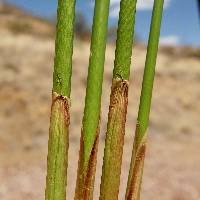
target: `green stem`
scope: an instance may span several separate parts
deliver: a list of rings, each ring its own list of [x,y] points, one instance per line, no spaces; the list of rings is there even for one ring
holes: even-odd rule
[[[75,8],[75,4],[76,0],[58,0],[57,24],[57,28],[56,32],[57,32],[55,47],[55,58],[54,63],[53,84],[53,91],[61,95],[69,97],[70,96],[71,86],[72,63],[73,45],[74,28]]]
[[[99,131],[99,126],[101,103],[102,86],[103,78],[105,56],[106,42],[106,38],[108,23],[109,6],[110,2],[109,0],[96,0],[95,3],[93,26],[91,46],[90,55],[90,59],[88,73],[86,94],[84,114],[83,121],[82,134],[80,144],[80,150],[79,165],[77,175],[77,180],[75,198],[76,200],[87,199],[92,199],[95,174],[96,166],[96,161],[98,145]]]
[[[65,200],[66,198],[67,169],[68,161],[68,149],[69,117],[69,113],[70,99],[69,101],[71,86],[71,73],[72,65],[73,43],[73,29],[75,14],[75,0],[58,0],[58,14],[57,31],[55,49],[55,61],[53,79],[53,92],[51,114],[49,134],[48,150],[47,169],[46,187],[45,196],[45,200]]]
[[[153,13],[152,17],[150,33],[145,66],[141,95],[140,99],[140,103],[137,121],[137,125],[136,130],[132,156],[130,169],[128,182],[127,186],[126,197],[127,200],[140,200],[140,191],[142,179],[143,170],[145,154],[146,146],[147,131],[149,120],[153,86],[155,73],[155,69],[157,56],[161,25],[163,9],[164,0],[155,0],[154,3]]]
[[[120,9],[117,37],[114,66],[112,87],[111,89],[110,104],[107,128],[104,155],[104,159],[102,171],[102,175],[100,191],[100,200],[109,200],[118,199],[121,169],[122,157],[124,140],[125,128],[126,116],[128,100],[128,91],[130,70],[132,50],[133,42],[134,30],[136,7],[136,0],[121,0]]]

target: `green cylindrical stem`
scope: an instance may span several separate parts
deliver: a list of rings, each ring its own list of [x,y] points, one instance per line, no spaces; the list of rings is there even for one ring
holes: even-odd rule
[[[57,93],[58,94],[69,97],[70,96],[71,86],[72,63],[73,45],[74,26],[75,12],[75,4],[76,0],[58,0],[57,24],[56,32],[57,32],[56,38],[55,49],[54,71],[53,78],[53,91]]]
[[[151,103],[153,86],[155,73],[155,69],[157,56],[160,33],[160,30],[162,18],[164,0],[155,0],[154,2],[154,6],[152,19],[150,33],[147,52],[145,67],[141,94],[139,110],[138,116],[138,120],[142,129],[143,134],[141,135],[142,137],[145,133],[148,126]]]
[[[100,191],[100,200],[117,200],[118,196],[120,180],[122,158],[124,141],[125,128],[127,107],[128,101],[128,93],[129,79],[131,60],[133,42],[134,30],[136,7],[136,0],[121,0],[120,9],[119,21],[118,26],[116,47],[112,86],[111,90],[110,103],[107,128],[104,155],[104,159],[102,171],[102,175]]]
[[[93,27],[91,43],[90,56],[88,73],[86,94],[84,114],[83,120],[82,135],[80,143],[80,150],[79,165],[77,175],[77,180],[75,198],[77,200],[81,200],[92,199],[95,174],[96,166],[96,161],[98,145],[99,131],[100,112],[101,106],[101,101],[102,87],[104,67],[107,32],[108,22],[109,8],[110,0],[96,0],[95,3],[93,23]]]
[[[120,7],[119,20],[118,24],[117,37],[116,45],[115,58],[113,76],[113,78],[121,78],[124,80],[129,80],[130,72],[131,59],[133,42],[135,18],[137,0],[121,0]]]
[[[71,86],[71,72],[72,64],[73,42],[73,30],[75,14],[75,0],[59,0],[58,2],[57,31],[55,49],[55,59],[53,79],[53,93],[50,124],[49,135],[48,151],[47,170],[46,187],[45,196],[45,200],[65,200],[66,198],[67,169],[68,163],[68,143],[69,113],[70,99],[69,101]]]
[[[146,145],[147,130],[148,126],[152,95],[153,85],[155,73],[155,69],[157,56],[161,25],[163,9],[164,0],[155,0],[154,5],[150,32],[147,53],[143,81],[141,95],[140,99],[140,103],[137,121],[137,124],[133,149],[131,164],[130,169],[128,182],[127,186],[126,197],[127,200],[140,200],[140,190],[142,178],[143,168],[145,155]]]

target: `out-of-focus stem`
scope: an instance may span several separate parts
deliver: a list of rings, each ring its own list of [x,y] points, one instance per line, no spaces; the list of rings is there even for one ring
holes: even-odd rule
[[[118,196],[120,180],[122,158],[124,141],[125,128],[127,107],[128,103],[128,93],[131,59],[133,42],[134,30],[135,17],[136,9],[136,0],[121,0],[120,9],[117,37],[115,56],[114,68],[113,73],[113,77],[110,100],[110,106],[109,111],[105,146],[104,155],[104,159],[102,171],[101,185],[100,190],[100,200],[117,200]]]
[[[52,103],[50,124],[49,135],[48,150],[47,169],[46,188],[45,195],[45,200],[65,200],[66,198],[67,169],[68,161],[68,141],[69,115],[71,83],[72,56],[73,52],[73,30],[75,14],[75,0],[59,0],[58,2],[57,31],[55,49],[55,59],[53,79],[53,88]]]
[[[91,42],[90,59],[88,73],[86,95],[83,122],[80,145],[79,164],[77,174],[77,179],[75,195],[75,200],[91,200],[93,197],[93,191],[95,175],[97,154],[99,137],[99,125],[100,117],[101,101],[102,87],[104,67],[105,56],[106,42],[107,29],[108,25],[108,20],[109,8],[110,0],[96,0],[95,3],[93,23],[92,39]]]
[[[154,0],[154,5],[150,31],[148,47],[145,66],[140,102],[139,110],[138,114],[136,130],[132,156],[126,193],[126,200],[140,200],[140,193],[142,178],[144,162],[146,146],[147,130],[148,126],[152,95],[153,85],[155,73],[155,69],[158,49],[159,40],[160,34],[160,30],[162,18],[164,0]]]

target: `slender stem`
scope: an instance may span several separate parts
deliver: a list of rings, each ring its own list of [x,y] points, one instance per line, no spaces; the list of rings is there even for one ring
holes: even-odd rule
[[[57,24],[57,33],[55,46],[55,57],[54,64],[53,85],[53,91],[61,95],[69,97],[70,96],[71,86],[72,63],[73,45],[74,28],[75,8],[75,4],[76,0],[58,0]]]
[[[113,79],[119,78],[125,80],[129,80],[130,72],[131,59],[133,43],[134,30],[136,7],[137,0],[121,0],[120,7],[119,20],[118,24],[117,37],[116,45],[115,58],[113,74]]]
[[[83,121],[82,134],[80,144],[80,150],[79,165],[77,175],[77,180],[75,198],[76,200],[87,199],[92,199],[95,174],[99,134],[99,125],[100,115],[101,101],[102,87],[104,67],[105,54],[106,44],[106,38],[108,23],[109,8],[110,0],[96,0],[95,3],[93,25],[92,37],[90,55],[90,60],[89,64],[87,84],[85,104],[84,114]]]
[[[72,64],[73,42],[73,29],[75,14],[75,0],[58,0],[58,13],[57,32],[55,48],[55,60],[53,82],[53,90],[52,103],[50,125],[49,134],[48,151],[47,170],[46,187],[45,196],[45,200],[65,200],[66,198],[67,169],[68,161],[68,143],[69,113],[70,99],[69,101],[71,86],[71,72]]]
[[[127,186],[126,197],[127,200],[140,200],[140,192],[143,170],[144,162],[146,146],[147,130],[148,127],[152,95],[153,85],[155,73],[155,69],[157,56],[161,25],[163,9],[164,0],[154,0],[154,5],[150,31],[148,47],[145,66],[141,95],[140,99],[140,103],[137,121],[136,133],[133,148],[132,158],[131,163],[128,182]]]
[[[106,136],[106,141],[104,153],[104,159],[102,171],[102,175],[100,191],[100,200],[109,200],[118,199],[121,169],[122,157],[124,140],[125,128],[126,116],[128,100],[128,93],[129,79],[131,60],[133,42],[134,30],[136,7],[136,0],[121,0],[120,9],[117,37],[115,56],[114,68],[113,73],[113,79],[111,91],[109,112]]]

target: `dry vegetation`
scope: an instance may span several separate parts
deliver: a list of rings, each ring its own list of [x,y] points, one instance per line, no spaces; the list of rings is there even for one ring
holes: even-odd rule
[[[54,41],[52,37],[54,29],[48,23],[26,15],[20,11],[10,7],[0,7],[0,103],[0,181],[0,199],[7,200],[44,199],[44,193],[46,169],[47,141],[48,135],[51,88],[54,50]],[[159,54],[157,73],[155,82],[152,113],[150,122],[148,152],[147,159],[145,165],[142,199],[157,200],[200,200],[200,147],[200,139],[199,135],[200,127],[200,121],[199,117],[200,109],[199,99],[200,95],[199,87],[200,83],[200,54],[198,49],[161,47]],[[89,42],[75,41],[72,87],[71,125],[68,187],[68,199],[72,199],[73,189],[74,189],[78,157],[80,130],[84,102],[89,50]],[[146,52],[144,46],[138,44],[134,50],[129,100],[128,118],[127,125],[121,187],[122,195],[125,190],[132,145],[138,101],[141,85],[142,74]],[[114,53],[114,47],[110,44],[107,49],[104,86],[102,102],[102,117],[101,138],[96,185],[99,186],[100,180],[105,129],[107,117]],[[99,191],[95,190],[95,199],[98,199]]]

